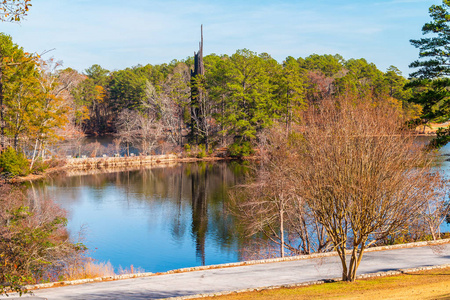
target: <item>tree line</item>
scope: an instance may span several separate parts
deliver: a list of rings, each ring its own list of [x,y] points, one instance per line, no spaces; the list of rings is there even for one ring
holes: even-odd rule
[[[239,152],[246,145],[255,145],[257,134],[277,121],[284,122],[287,133],[300,112],[325,97],[355,96],[383,99],[403,109],[405,114],[417,124],[433,121],[446,121],[448,117],[448,58],[446,47],[448,39],[448,1],[444,0],[441,5],[430,6],[431,21],[425,24],[421,31],[429,37],[410,41],[420,50],[419,59],[409,66],[418,69],[411,74],[411,80],[405,79],[397,68],[391,66],[384,72],[364,59],[345,59],[339,55],[311,55],[305,58],[287,57],[282,63],[278,62],[267,53],[256,53],[244,48],[231,55],[210,54],[204,57],[204,72],[193,80],[190,73],[194,66],[194,57],[159,65],[140,65],[120,70],[109,71],[96,64],[80,73],[70,68],[62,69],[60,63],[53,59],[45,61],[38,55],[25,52],[21,47],[13,43],[11,37],[1,33],[0,96],[0,137],[2,150],[9,146],[26,150],[27,157],[36,157],[46,152],[46,146],[59,138],[69,139],[84,134],[93,135],[116,134],[118,142],[128,147],[133,144],[144,154],[177,149],[186,144],[204,145],[207,150],[220,146],[231,146]],[[32,6],[30,0],[3,1],[0,6],[0,21],[19,22]],[[441,139],[438,146],[446,142],[446,131],[442,130],[437,134]],[[197,102],[192,91],[196,91],[203,96]]]
[[[402,109],[410,118],[419,117],[422,106],[408,102],[412,94],[412,88],[404,88],[408,82],[397,68],[391,66],[385,73],[364,59],[345,59],[339,55],[311,55],[305,58],[288,57],[281,64],[266,53],[256,53],[246,49],[239,50],[231,55],[221,55],[211,54],[204,57],[204,74],[192,80],[190,73],[194,63],[192,56],[180,61],[174,60],[168,64],[137,66],[115,71],[106,70],[99,65],[93,65],[82,73],[70,68],[61,69],[59,63],[52,59],[45,61],[38,56],[27,53],[12,41],[11,37],[2,34],[2,85],[1,136],[3,149],[9,145],[17,149],[26,149],[29,156],[45,153],[45,146],[61,137],[69,140],[82,134],[93,135],[114,134],[123,146],[134,145],[143,154],[150,154],[156,151],[179,151],[185,144],[205,146],[206,150],[233,145],[238,151],[245,145],[254,145],[259,132],[277,122],[282,122],[287,132],[298,119],[299,112],[327,97],[353,96],[383,99]],[[191,94],[192,88],[202,93],[201,101],[193,101]]]
[[[117,133],[130,143],[133,133],[148,145],[155,140],[163,140],[175,146],[181,146],[186,143],[204,144],[208,147],[225,146],[235,143],[254,142],[259,131],[270,126],[273,122],[282,120],[287,130],[296,119],[297,112],[327,96],[355,95],[389,99],[392,103],[405,108],[405,112],[414,116],[420,114],[420,108],[407,102],[410,92],[402,89],[407,82],[396,67],[391,67],[385,72],[378,70],[376,66],[363,59],[354,59],[346,60],[338,55],[312,55],[306,58],[298,58],[288,57],[283,63],[279,63],[267,53],[258,54],[244,48],[230,56],[210,54],[204,57],[205,74],[191,81],[190,74],[193,64],[192,57],[182,61],[175,60],[168,64],[139,66],[111,72],[96,64],[85,71],[87,77],[71,90],[76,108],[76,124],[80,126],[84,132],[94,134]],[[205,94],[201,101],[191,101],[191,91],[193,87]],[[193,135],[189,134],[194,128],[198,128]],[[153,149],[149,148],[141,151],[148,152]],[[150,137],[144,135],[151,131]]]

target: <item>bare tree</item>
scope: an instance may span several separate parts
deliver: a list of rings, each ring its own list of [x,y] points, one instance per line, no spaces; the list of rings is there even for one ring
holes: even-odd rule
[[[296,192],[296,183],[292,176],[296,171],[291,159],[292,155],[292,148],[286,139],[285,130],[280,126],[261,133],[259,147],[262,160],[253,179],[242,187],[238,187],[232,194],[233,205],[232,210],[237,216],[247,235],[252,236],[262,233],[271,243],[279,246],[279,255],[284,258],[286,250],[290,253],[295,255],[316,252],[323,252],[329,250],[329,243],[323,226],[316,221],[308,208],[306,203]]]
[[[174,69],[173,74],[169,74],[163,86],[163,91],[171,101],[171,110],[172,112],[169,125],[171,137],[177,139],[177,145],[183,145],[183,130],[185,129],[184,114],[187,110],[189,104],[190,86],[190,68],[184,63],[178,63]]]
[[[420,216],[421,212],[430,199],[435,199],[443,195],[437,191],[442,188],[440,175],[430,170],[432,160],[415,141],[414,135],[402,129],[403,120],[399,117],[400,113],[385,103],[376,103],[371,100],[340,99],[336,101],[323,101],[319,107],[312,107],[304,116],[305,124],[298,147],[290,158],[290,162],[295,162],[295,172],[292,177],[296,183],[296,192],[307,204],[317,221],[324,227],[340,258],[343,270],[342,278],[346,281],[353,281],[365,249],[378,240],[407,228],[408,224]],[[347,249],[350,253],[350,260],[346,258]]]
[[[261,153],[263,158],[255,180],[234,196],[237,213],[250,234],[262,233],[274,243],[280,245],[280,254],[284,256],[284,248],[296,253],[336,250],[342,263],[342,278],[345,282],[354,280],[365,249],[378,241],[407,232],[411,228],[421,224],[428,224],[434,237],[438,237],[437,229],[447,210],[445,192],[446,183],[432,167],[433,156],[423,150],[423,145],[416,142],[415,136],[404,129],[400,111],[384,102],[375,102],[369,99],[322,100],[319,105],[312,105],[301,117],[302,125],[295,128],[287,138],[281,126],[270,131],[262,141]]]
[[[164,138],[164,128],[160,121],[156,120],[155,116],[149,115],[139,114],[137,118],[138,125],[139,129],[138,133],[139,139],[138,147],[142,155],[151,155],[153,150],[155,149],[158,144],[158,142]]]
[[[440,196],[436,197],[431,197],[427,199],[426,204],[422,212],[422,219],[429,233],[434,240],[440,239],[441,234],[440,227],[447,217],[450,212],[450,203],[448,199],[444,193],[445,189],[444,185],[434,191]]]
[[[139,135],[138,112],[126,109],[124,109],[119,115],[116,124],[117,131],[117,135],[123,144],[125,143],[128,157],[130,154],[129,147],[135,142]]]
[[[179,144],[181,139],[182,115],[182,109],[175,101],[164,92],[158,93],[153,85],[149,82],[147,82],[145,91],[146,97],[141,104],[145,109],[148,117],[154,120],[154,126],[161,126],[171,143],[175,144]]]

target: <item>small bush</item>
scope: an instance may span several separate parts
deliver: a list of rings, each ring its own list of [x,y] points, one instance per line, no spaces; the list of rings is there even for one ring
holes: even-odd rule
[[[35,174],[39,174],[44,172],[49,166],[49,164],[48,164],[41,159],[43,158],[38,158],[34,163],[32,169],[32,173]]]
[[[243,142],[236,142],[229,146],[228,151],[229,155],[232,157],[241,158],[245,156],[248,156],[254,153],[254,151],[250,143],[250,142],[245,141]]]
[[[436,133],[436,137],[428,144],[428,149],[438,149],[444,146],[448,143],[450,142],[450,128],[439,128]]]
[[[206,149],[205,145],[201,144],[198,147],[199,150],[197,154],[197,158],[203,158],[207,156],[206,153]]]
[[[59,278],[63,268],[70,262],[79,259],[86,249],[81,243],[73,244],[69,239],[69,235],[66,229],[67,221],[64,210],[46,198],[38,198],[39,206],[29,206],[30,200],[22,187],[5,184],[0,184],[0,232],[0,297],[12,290],[25,293],[24,285],[34,283],[53,281]]]
[[[63,167],[66,163],[67,162],[63,159],[52,158],[48,161],[46,161],[47,168],[54,168]]]
[[[24,176],[30,173],[29,167],[29,163],[25,155],[20,151],[16,151],[11,147],[9,147],[0,154],[0,173],[4,174],[10,177],[19,176]]]
[[[191,147],[190,144],[185,144],[184,146],[184,150],[189,153],[191,151]]]

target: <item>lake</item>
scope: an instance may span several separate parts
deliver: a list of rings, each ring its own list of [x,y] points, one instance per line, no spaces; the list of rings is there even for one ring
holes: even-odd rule
[[[84,238],[83,243],[91,250],[90,256],[101,261],[110,261],[114,267],[138,267],[150,272],[159,272],[186,267],[241,261],[239,250],[239,241],[232,216],[227,213],[228,190],[242,181],[246,167],[238,163],[215,163],[181,164],[174,167],[159,168],[104,174],[77,176],[63,176],[33,183],[32,187],[38,194],[44,194],[68,211],[68,228],[72,237],[77,238],[80,232]]]
[[[90,256],[100,261],[110,261],[114,267],[128,268],[132,265],[148,272],[161,272],[180,268],[240,261],[250,258],[245,252],[248,240],[239,237],[233,216],[228,213],[227,206],[229,202],[228,191],[235,186],[243,182],[244,175],[248,170],[247,166],[235,162],[229,163],[202,163],[182,164],[172,167],[156,168],[103,174],[76,176],[65,176],[34,182],[31,186],[37,194],[44,194],[68,211],[68,227],[73,238],[77,239],[81,231],[82,241],[90,250]],[[443,156],[439,166],[444,174],[450,174],[450,161],[446,161],[450,156]],[[439,151],[442,154],[450,154],[450,144]],[[450,231],[449,224],[443,224],[442,231]]]

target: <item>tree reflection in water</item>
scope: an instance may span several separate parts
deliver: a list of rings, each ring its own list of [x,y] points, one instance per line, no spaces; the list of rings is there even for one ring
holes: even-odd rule
[[[133,265],[154,272],[198,265],[225,263],[239,260],[239,247],[244,244],[237,235],[234,218],[226,212],[229,189],[242,181],[247,168],[237,163],[198,163],[193,164],[182,164],[172,167],[148,169],[80,176],[61,176],[33,183],[34,193],[45,193],[69,211],[69,228],[75,237],[81,224],[87,224],[87,245],[92,249],[98,248],[92,255],[102,261],[110,261],[115,267]]]
[[[191,184],[192,200],[192,235],[195,236],[196,244],[196,254],[197,258],[201,260],[201,264],[205,266],[205,239],[208,226],[207,201],[208,183],[208,167],[201,166],[198,171],[192,174]]]

